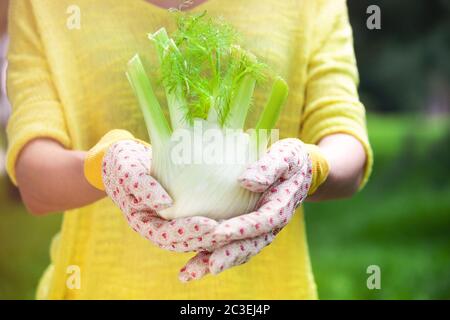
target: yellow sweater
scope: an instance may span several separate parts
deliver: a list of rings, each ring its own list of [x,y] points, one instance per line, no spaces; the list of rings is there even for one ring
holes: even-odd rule
[[[6,168],[15,182],[15,161],[22,147],[35,137],[52,137],[70,149],[88,150],[108,131],[115,128],[126,129],[139,138],[146,139],[146,132],[141,112],[124,74],[126,63],[136,52],[142,56],[148,70],[156,59],[146,34],[164,26],[173,31],[173,22],[168,12],[143,0],[36,0],[16,0],[11,2],[9,31],[11,36],[9,56],[8,90],[13,110],[8,126],[9,145]],[[246,264],[196,282],[184,284],[177,281],[178,270],[191,255],[167,252],[156,247],[131,230],[111,200],[106,198],[91,205],[65,213],[61,232],[52,245],[52,263],[42,280],[37,297],[59,299],[123,298],[140,299],[279,299],[316,298],[317,294],[308,255],[302,210],[298,211],[294,218],[272,244]],[[256,53],[289,82],[290,94],[278,124],[282,137],[298,137],[308,143],[316,143],[326,135],[339,132],[352,134],[362,142],[368,155],[365,179],[369,176],[372,158],[365,127],[365,111],[358,98],[357,89],[358,75],[354,56],[352,34],[348,20],[346,4],[344,0],[226,0],[210,0],[193,11],[207,10],[211,15],[220,15],[230,22],[244,35],[245,47]],[[76,270],[80,271],[80,288],[65,284]],[[254,120],[266,95],[258,90],[255,100]],[[76,28],[76,14],[79,8],[81,28]]]

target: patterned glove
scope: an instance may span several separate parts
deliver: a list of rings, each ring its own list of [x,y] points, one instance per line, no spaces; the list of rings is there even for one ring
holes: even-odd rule
[[[181,218],[170,221],[165,220],[157,216],[157,211],[164,209],[172,204],[172,199],[159,183],[150,174],[150,168],[152,157],[150,145],[134,138],[130,133],[122,130],[113,130],[108,133],[89,151],[85,161],[85,174],[89,182],[99,189],[105,189],[106,193],[122,211],[130,226],[137,232],[160,247],[169,250],[183,252],[205,250],[210,250],[218,244],[212,238],[212,232],[219,223],[214,220],[202,217]]]
[[[180,218],[169,221],[157,216],[157,211],[165,209],[172,204],[172,200],[165,190],[150,174],[150,166],[152,158],[151,148],[130,139],[118,142],[111,146],[105,155],[103,162],[103,180],[106,192],[122,211],[131,227],[137,232],[160,247],[165,249],[179,252],[198,251],[212,248],[216,243],[212,236],[212,232],[218,224],[215,220],[203,217]]]
[[[299,139],[285,139],[274,143],[268,151],[261,159],[249,166],[240,178],[240,182],[243,187],[255,192],[264,192],[259,202],[257,210],[251,213],[226,220],[220,223],[214,231],[213,238],[219,243],[231,242],[211,252],[200,252],[194,257],[180,270],[179,279],[184,282],[195,279],[199,279],[208,273],[217,274],[231,267],[245,263],[251,258],[272,242],[276,234],[289,222],[297,207],[306,197],[311,186],[312,176],[312,162],[304,144]]]
[[[133,140],[122,140],[102,148],[97,146],[90,150],[89,158],[95,159],[97,154],[103,152],[104,156],[101,165],[101,174],[106,192],[122,210],[129,224],[134,230],[164,249],[181,252],[201,251],[181,269],[179,277],[182,282],[200,278],[209,273],[216,274],[234,266],[244,263],[272,242],[275,236],[290,220],[296,207],[303,201],[310,189],[318,187],[310,186],[312,173],[317,174],[312,182],[323,183],[328,172],[327,162],[320,153],[315,152],[318,148],[308,148],[309,156],[302,142],[296,139],[285,139],[274,144],[265,156],[255,163],[249,166],[240,179],[241,185],[254,192],[264,192],[261,198],[256,211],[245,215],[220,222],[203,217],[182,218],[168,221],[158,217],[156,212],[171,205],[172,199],[157,181],[150,176],[151,150],[149,145],[133,138]],[[93,171],[88,162],[85,166],[85,172]],[[314,159],[312,172],[310,158]]]

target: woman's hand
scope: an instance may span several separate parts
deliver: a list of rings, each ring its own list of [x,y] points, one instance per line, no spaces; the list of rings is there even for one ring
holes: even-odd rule
[[[243,187],[255,192],[264,192],[259,202],[257,211],[221,222],[202,217],[182,218],[168,221],[158,217],[157,212],[170,206],[173,202],[169,195],[157,181],[149,174],[151,162],[151,148],[133,140],[122,140],[110,146],[103,159],[102,174],[106,192],[123,212],[130,226],[137,232],[162,248],[178,252],[201,251],[180,271],[180,280],[185,281],[201,278],[208,273],[216,274],[234,266],[244,263],[272,242],[275,236],[290,220],[297,206],[305,199],[311,184],[311,162],[301,141],[294,139],[288,139],[276,142],[261,159],[248,167],[239,180]]]
[[[132,140],[118,142],[111,146],[104,158],[103,169],[103,179],[107,193],[122,210],[131,226],[134,230],[164,249],[181,252],[199,251],[180,271],[179,277],[181,281],[199,279],[209,273],[216,274],[237,265],[243,264],[272,242],[276,235],[290,220],[297,206],[304,201],[309,192],[325,182],[328,175],[328,161],[316,146],[304,145],[299,139],[286,139],[273,144],[267,153],[258,161],[248,167],[239,180],[242,186],[254,192],[264,192],[255,212],[219,222],[203,217],[182,218],[168,221],[157,216],[157,212],[171,205],[172,199],[157,181],[149,175],[151,162],[151,148]]]
[[[179,277],[182,282],[200,278],[209,273],[216,274],[237,265],[243,264],[272,242],[276,234],[289,222],[297,207],[306,197],[311,184],[312,172],[312,164],[304,145],[299,139],[284,139],[273,144],[269,150],[260,160],[249,166],[240,178],[240,182],[243,187],[255,192],[264,192],[259,202],[257,210],[248,214],[229,219],[222,222],[214,229],[213,238],[218,243],[228,243],[212,252],[202,251],[194,257],[181,269]]]
[[[111,145],[105,154],[102,165],[102,175],[105,191],[113,201],[123,212],[129,224],[135,231],[162,248],[174,251],[183,252],[211,249],[217,243],[212,237],[212,232],[218,224],[215,220],[202,217],[181,218],[168,221],[158,217],[157,212],[170,206],[173,201],[170,196],[158,182],[150,174],[150,169],[152,157],[151,147],[133,140],[121,140]]]

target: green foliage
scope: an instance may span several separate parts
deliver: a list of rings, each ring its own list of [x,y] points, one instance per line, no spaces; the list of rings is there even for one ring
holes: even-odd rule
[[[436,90],[444,90],[443,95],[448,94],[450,87],[450,21],[450,5],[448,0],[420,0],[412,2],[407,0],[386,1],[378,0],[348,0],[350,19],[354,34],[356,55],[361,79],[360,86],[362,100],[371,111],[414,111],[423,110],[430,107],[431,101],[436,98]],[[369,30],[366,26],[367,15],[366,10],[369,5],[378,5],[381,10],[381,30]]]
[[[35,217],[28,214],[22,204],[11,199],[1,200],[0,221],[0,299],[34,299],[37,285],[40,278],[50,261],[49,253],[51,237],[57,233],[60,227],[62,216],[57,214],[44,217]],[[1,177],[0,193],[6,196],[7,194],[5,177]]]
[[[450,238],[448,232],[450,228],[450,153],[449,149],[450,123],[448,119],[425,119],[412,116],[392,117],[369,115],[369,133],[375,156],[374,172],[366,188],[352,199],[306,205],[306,215],[311,256],[321,299],[425,299],[450,298],[450,283],[448,276]],[[369,265],[378,265],[381,269],[381,290],[368,290],[366,286],[367,275],[366,270]]]
[[[215,108],[218,115],[218,120],[221,125],[225,123],[230,111],[231,101],[244,75],[249,75],[258,80],[265,79],[266,66],[258,61],[252,54],[241,49],[238,45],[239,37],[235,29],[221,19],[208,17],[205,12],[200,14],[187,14],[176,12],[178,29],[171,36],[175,44],[169,46],[162,57],[161,66],[162,80],[165,87],[171,92],[175,92],[181,88],[181,92],[176,93],[183,96],[187,103],[188,112],[186,114],[186,120],[192,123],[193,118],[207,118],[211,107]]]

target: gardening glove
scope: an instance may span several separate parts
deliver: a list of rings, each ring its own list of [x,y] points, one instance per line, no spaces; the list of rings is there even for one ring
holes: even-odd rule
[[[93,148],[88,151],[84,164],[84,174],[87,180],[91,185],[100,190],[105,190],[104,185],[102,179],[102,166],[103,158],[106,152],[110,146],[116,142],[123,140],[134,140],[148,147],[149,147],[149,144],[145,142],[138,139],[135,139],[131,133],[125,130],[116,129],[110,131],[102,137],[99,141]]]
[[[325,158],[316,146],[307,146],[297,139],[285,139],[274,143],[262,158],[248,167],[239,180],[242,186],[254,192],[264,192],[257,205],[258,209],[254,212],[223,221],[215,230],[213,237],[219,243],[229,243],[211,252],[200,252],[193,258],[180,270],[179,279],[184,282],[200,278],[209,273],[216,274],[237,265],[243,264],[272,242],[276,235],[290,220],[296,209],[309,193],[311,189],[316,190],[319,185],[325,181],[329,167]]]
[[[168,221],[157,216],[157,212],[166,208],[172,204],[172,199],[164,189],[150,174],[152,155],[150,145],[133,137],[129,132],[121,130],[113,130],[106,134],[88,153],[85,163],[85,175],[89,182],[99,189],[104,189],[108,195],[121,210],[132,229],[162,248],[174,251],[182,252],[203,250],[214,247],[216,241],[212,239],[212,230],[219,224],[214,220],[202,217],[182,218]]]

